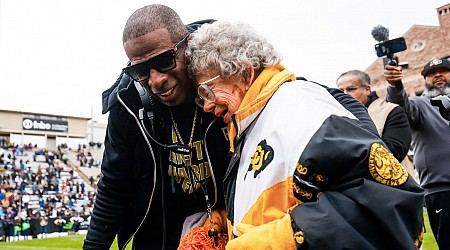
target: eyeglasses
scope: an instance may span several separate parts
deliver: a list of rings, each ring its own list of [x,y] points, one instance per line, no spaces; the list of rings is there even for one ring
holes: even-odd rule
[[[356,90],[360,88],[364,88],[366,86],[350,86],[344,89],[339,89],[345,93],[352,93],[356,91]]]
[[[216,101],[215,100],[215,95],[211,88],[206,85],[208,83],[220,77],[220,75],[218,75],[214,77],[199,84],[197,91],[199,96],[204,100],[212,102]]]
[[[176,54],[180,45],[185,41],[189,34],[186,34],[173,48],[159,54],[147,60],[147,61],[132,65],[122,69],[124,73],[128,75],[134,80],[140,82],[150,79],[150,70],[154,69],[160,72],[160,73],[164,73],[176,68]]]

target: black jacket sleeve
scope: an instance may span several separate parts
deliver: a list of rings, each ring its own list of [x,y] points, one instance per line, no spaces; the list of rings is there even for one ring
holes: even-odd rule
[[[131,170],[133,165],[132,140],[135,136],[129,134],[129,132],[134,130],[129,128],[136,126],[121,105],[117,105],[111,109],[109,114],[107,132],[105,140],[105,151],[102,162],[102,175],[97,185],[97,193],[88,233],[84,242],[83,249],[109,249],[116,236],[122,223],[121,218],[126,218],[125,213],[129,211],[130,197],[132,197],[132,172]]]
[[[424,191],[395,159],[383,145],[381,138],[363,129],[352,121],[338,116],[329,118],[308,142],[301,155],[297,166],[302,166],[294,171],[294,190],[298,190],[296,197],[303,201],[294,208],[291,215],[294,221],[292,225],[295,235],[300,235],[305,240],[297,241],[299,249],[417,249],[416,243],[420,243],[423,221],[423,199]]]
[[[402,107],[398,106],[391,111],[386,119],[386,121],[383,130],[382,139],[385,144],[390,151],[399,162],[403,160],[407,154],[410,147],[411,141],[411,131],[407,117]]]
[[[344,93],[340,90],[335,88],[327,88],[328,92],[345,108],[358,118],[361,123],[363,128],[367,130],[376,135],[378,134],[376,127],[369,115],[366,108],[357,100],[349,95]]]

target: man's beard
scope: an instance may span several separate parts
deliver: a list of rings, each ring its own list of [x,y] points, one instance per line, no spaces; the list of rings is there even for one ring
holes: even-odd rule
[[[428,96],[432,98],[442,95],[446,95],[450,94],[450,82],[447,82],[444,86],[440,87],[431,86],[427,84],[425,85],[425,89],[423,94],[424,96]]]

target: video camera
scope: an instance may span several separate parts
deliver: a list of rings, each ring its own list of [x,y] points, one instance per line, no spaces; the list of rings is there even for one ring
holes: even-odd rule
[[[450,95],[441,95],[431,99],[430,101],[433,106],[435,106],[439,107],[439,111],[442,117],[447,120],[450,121]]]
[[[398,63],[394,57],[394,53],[400,52],[406,50],[407,48],[405,39],[402,37],[400,37],[395,39],[389,40],[379,43],[375,45],[375,49],[377,53],[377,56],[380,57],[386,56],[389,60],[389,64],[392,65],[396,66]]]
[[[388,64],[395,66],[399,65],[394,56],[394,52],[395,53],[403,51],[407,49],[406,42],[404,37],[394,38],[396,39],[389,40],[389,30],[382,26],[375,26],[372,31],[372,35],[375,40],[379,42],[379,43],[375,45],[375,49],[378,57],[386,56],[389,60]]]

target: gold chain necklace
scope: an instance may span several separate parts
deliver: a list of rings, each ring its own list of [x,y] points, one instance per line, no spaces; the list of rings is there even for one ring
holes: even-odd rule
[[[198,109],[196,106],[195,110],[194,115],[192,126],[192,127],[189,139],[189,144],[188,142],[189,147],[192,147],[192,142],[194,134],[197,117],[197,113]],[[176,123],[170,108],[169,107],[169,112],[174,130],[181,143],[185,145],[177,126],[177,123]]]
[[[205,194],[205,198],[207,206],[207,214],[209,218],[210,224],[210,228],[208,231],[208,235],[213,242],[214,246],[218,246],[218,237],[219,233],[218,230],[213,227],[214,224],[212,219],[211,208],[208,197],[206,187],[204,191],[201,183],[200,186]],[[194,182],[194,189],[198,182],[195,178],[195,174],[192,173],[191,165],[191,159],[192,153],[183,156],[185,161],[185,165],[188,169],[189,178],[191,179],[191,182]],[[185,145],[178,128],[170,108],[169,107],[169,112],[174,130],[181,143]],[[192,148],[192,142],[196,123],[198,108],[197,105],[195,109],[191,132],[189,140],[189,147]]]

